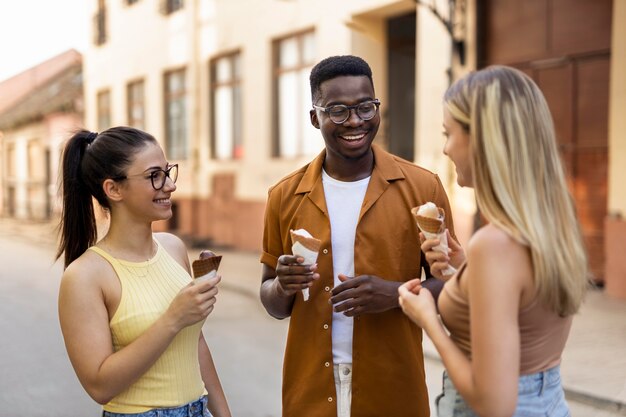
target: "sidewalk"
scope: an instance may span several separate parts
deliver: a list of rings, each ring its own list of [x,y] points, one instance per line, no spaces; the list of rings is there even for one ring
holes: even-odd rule
[[[585,304],[574,319],[573,326],[564,353],[561,367],[564,388],[568,399],[605,409],[620,411],[626,416],[626,301],[615,300],[607,297],[601,289],[589,290]],[[250,297],[258,298],[261,272],[261,265],[259,261],[259,254],[215,249],[223,257],[220,269],[223,279],[220,286],[225,289],[237,291]],[[430,341],[425,337],[424,352],[427,357],[440,360],[438,353]],[[200,250],[191,250],[190,254],[191,260],[198,256]]]
[[[598,288],[589,291],[585,302],[581,310],[574,319],[573,326],[563,355],[562,370],[563,383],[568,399],[607,409],[612,409],[626,416],[626,302],[609,298]],[[258,300],[262,266],[259,262],[259,253],[234,251],[218,248],[208,248],[223,256],[220,271],[223,278],[220,287],[225,290],[235,291]],[[0,217],[0,233],[9,235],[49,247],[54,247],[56,240],[55,224],[22,222]],[[429,358],[439,360],[439,356],[431,342],[425,337],[424,346],[425,355]],[[192,260],[198,257],[201,248],[191,248],[189,255]]]

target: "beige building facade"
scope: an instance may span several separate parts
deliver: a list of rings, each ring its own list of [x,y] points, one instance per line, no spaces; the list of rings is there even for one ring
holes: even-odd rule
[[[322,137],[309,121],[310,97],[308,74],[315,63],[329,55],[352,54],[362,56],[372,67],[377,95],[381,101],[382,124],[377,141],[392,151],[442,174],[451,194],[455,193],[450,166],[442,155],[441,114],[440,100],[449,82],[450,42],[447,32],[434,15],[411,0],[347,0],[343,1],[225,0],[168,1],[142,0],[135,2],[101,1],[94,4],[95,42],[85,54],[85,76],[86,126],[94,131],[115,125],[136,125],[155,135],[162,143],[170,161],[181,164],[174,217],[166,226],[189,239],[253,250],[261,248],[263,212],[268,188],[281,178],[309,161],[323,149]],[[469,236],[474,204],[470,192],[460,207],[458,228],[463,229],[463,217],[467,218],[464,236]],[[141,84],[140,106],[131,99],[133,84]]]
[[[319,133],[309,124],[310,95],[307,76],[313,64],[330,55],[359,54],[371,64],[383,122],[376,141],[394,153],[440,174],[453,204],[458,235],[465,244],[473,228],[475,208],[473,191],[456,187],[454,169],[442,153],[441,98],[451,77],[492,63],[517,66],[537,80],[548,96],[589,250],[595,281],[605,282],[610,293],[626,298],[626,265],[620,250],[626,243],[626,199],[621,168],[626,162],[625,118],[626,106],[626,32],[616,23],[626,21],[625,0],[574,1],[554,0],[474,0],[438,1],[390,0],[145,0],[125,1],[93,0],[94,43],[85,54],[85,127],[99,131],[114,125],[134,125],[154,134],[162,143],[169,159],[181,165],[174,218],[156,228],[174,230],[181,236],[211,245],[226,245],[248,250],[260,250],[264,205],[269,186],[310,160],[324,147]],[[434,5],[443,20],[447,20],[449,4],[455,5],[452,33],[455,43],[430,5]]]
[[[83,125],[82,107],[82,57],[76,50],[69,50],[0,83],[0,161],[0,215],[28,221],[37,221],[55,219],[60,214],[61,204],[58,192],[59,178],[59,168],[62,146],[69,134]]]

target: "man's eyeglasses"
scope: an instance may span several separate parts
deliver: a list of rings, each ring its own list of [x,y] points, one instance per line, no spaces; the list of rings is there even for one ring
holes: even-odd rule
[[[313,108],[327,113],[332,122],[336,124],[342,124],[349,119],[351,109],[355,109],[357,116],[364,121],[370,120],[376,116],[380,103],[379,99],[375,99],[359,103],[360,104],[349,106],[341,104],[324,107],[313,105]]]
[[[143,176],[147,179],[150,178],[152,186],[155,190],[161,190],[164,186],[167,178],[171,179],[173,183],[176,183],[178,175],[178,164],[172,164],[165,170],[159,168],[154,170],[149,173],[145,173],[126,176],[121,176],[112,179],[118,181],[126,179],[133,177]]]

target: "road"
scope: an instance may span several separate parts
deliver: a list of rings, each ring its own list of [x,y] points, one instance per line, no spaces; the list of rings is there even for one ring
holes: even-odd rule
[[[58,322],[57,305],[58,289],[62,268],[59,262],[53,263],[53,249],[45,244],[35,244],[19,237],[2,235],[0,239],[0,263],[3,267],[0,273],[0,329],[2,335],[0,345],[0,417],[30,416],[65,417],[99,416],[101,408],[85,394],[76,377],[66,354]],[[282,356],[288,322],[274,320],[266,315],[258,301],[239,292],[223,290],[219,293],[217,307],[205,323],[204,332],[211,349],[234,415],[256,417],[280,416],[280,384]]]
[[[25,415],[32,417],[84,417],[100,415],[100,407],[87,396],[80,385],[67,358],[58,322],[57,305],[58,289],[62,268],[60,262],[53,263],[54,251],[49,238],[40,235],[26,237],[0,230],[0,310],[0,417],[13,417]],[[217,307],[205,323],[204,332],[211,350],[234,417],[280,417],[280,403],[282,360],[288,321],[273,320],[266,313],[254,293],[237,290],[230,286],[225,286],[219,291]],[[442,368],[438,360],[426,359],[427,382],[432,401],[439,392]],[[612,417],[622,415],[618,412],[599,410],[585,404],[571,403],[573,417]]]

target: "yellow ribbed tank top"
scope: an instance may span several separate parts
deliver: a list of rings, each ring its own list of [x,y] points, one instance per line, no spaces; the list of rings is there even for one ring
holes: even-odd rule
[[[178,292],[192,280],[189,273],[166,252],[155,238],[157,252],[153,258],[144,262],[131,262],[115,258],[96,246],[90,248],[108,261],[116,272],[121,284],[121,297],[119,305],[110,322],[110,326],[114,351],[119,351],[136,339],[156,321],[167,309]],[[140,413],[155,408],[177,407],[197,399],[206,393],[200,372],[198,353],[198,341],[203,321],[182,329],[161,356],[148,371],[129,387],[103,406],[104,410],[117,413]]]

